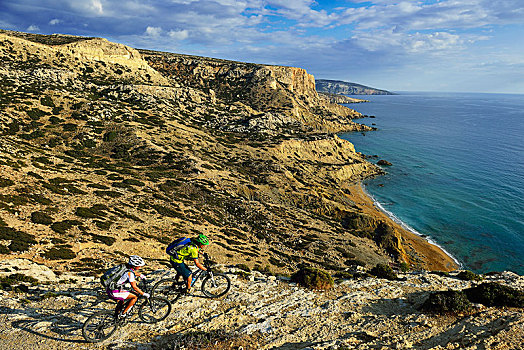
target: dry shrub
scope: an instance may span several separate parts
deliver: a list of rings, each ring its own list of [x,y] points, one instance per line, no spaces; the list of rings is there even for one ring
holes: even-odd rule
[[[210,331],[195,331],[182,334],[163,336],[154,344],[155,348],[175,350],[228,350],[233,349],[256,350],[260,349],[263,345],[263,338],[257,333],[249,335],[236,332],[227,332],[223,330],[214,330]]]
[[[330,274],[322,270],[316,268],[308,267],[304,267],[292,275],[291,279],[295,282],[307,288],[313,289],[317,289],[327,290],[333,287],[334,281]]]

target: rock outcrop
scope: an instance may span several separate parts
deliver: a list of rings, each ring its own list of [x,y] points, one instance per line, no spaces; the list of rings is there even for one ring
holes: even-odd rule
[[[45,284],[27,285],[27,292],[0,291],[1,328],[0,347],[4,349],[57,349],[68,348],[97,349],[161,349],[165,348],[214,349],[242,348],[247,349],[382,349],[519,349],[523,339],[524,313],[522,308],[486,306],[478,302],[470,312],[439,314],[421,312],[421,307],[433,292],[451,290],[462,291],[489,281],[524,292],[524,277],[508,272],[486,275],[483,282],[461,280],[456,272],[449,275],[424,272],[399,273],[399,279],[391,281],[372,277],[356,277],[362,272],[336,279],[334,287],[327,292],[308,290],[291,283],[285,278],[265,275],[258,272],[246,272],[235,267],[217,266],[232,279],[232,288],[226,296],[218,300],[206,298],[197,289],[192,296],[183,297],[174,304],[171,315],[163,321],[153,324],[133,322],[120,329],[108,340],[100,344],[82,343],[81,326],[90,315],[99,310],[114,308],[114,303],[108,300],[96,279],[89,277],[79,280],[76,275],[65,274],[57,281]],[[147,273],[150,280],[156,280],[173,272],[159,270]]]
[[[360,113],[322,98],[316,93],[314,77],[301,68],[264,65],[230,61],[208,58],[140,50],[151,66],[178,84],[186,84],[194,88],[211,91],[219,98],[228,103],[247,107],[251,114],[240,121],[256,125],[262,122],[268,130],[272,124],[285,125],[289,128],[297,128],[299,132],[334,132],[362,130],[371,130],[367,126],[355,124],[350,120],[361,117]]]

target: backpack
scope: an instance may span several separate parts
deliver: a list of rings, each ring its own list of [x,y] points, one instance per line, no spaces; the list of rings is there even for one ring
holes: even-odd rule
[[[186,237],[180,237],[167,246],[166,251],[167,254],[173,256],[178,257],[178,251],[180,250],[191,243],[191,239]]]
[[[116,289],[118,280],[123,276],[123,274],[130,270],[125,264],[121,264],[111,268],[108,270],[101,276],[100,281],[103,287],[107,289],[112,290]]]

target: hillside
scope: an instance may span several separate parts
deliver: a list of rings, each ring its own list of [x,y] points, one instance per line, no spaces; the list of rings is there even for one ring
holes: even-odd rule
[[[313,77],[301,68],[261,65],[135,49],[99,38],[84,38],[58,35],[48,36],[2,31],[0,35],[1,114],[0,119],[0,253],[3,259],[26,258],[50,266],[56,273],[73,272],[83,275],[97,275],[108,266],[130,254],[142,255],[156,266],[166,263],[164,247],[173,237],[203,232],[209,235],[213,243],[210,249],[220,262],[244,263],[257,270],[290,273],[300,264],[308,264],[336,272],[355,265],[373,266],[377,263],[407,262],[413,266],[444,270],[455,269],[454,263],[439,249],[406,232],[377,210],[361,192],[358,181],[384,172],[370,163],[347,142],[332,134],[341,131],[362,131],[370,129],[351,120],[362,116],[358,112],[330,102],[317,94]]]
[[[354,83],[336,80],[330,80],[318,79],[315,81],[316,85],[316,89],[318,92],[334,94],[353,95],[394,95],[391,92],[370,87]]]

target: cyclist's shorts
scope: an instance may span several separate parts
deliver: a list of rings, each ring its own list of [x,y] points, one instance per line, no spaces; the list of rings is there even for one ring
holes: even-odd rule
[[[129,291],[119,290],[106,290],[107,293],[110,298],[114,300],[121,301],[126,300],[130,293]]]
[[[185,263],[177,263],[171,260],[170,259],[171,264],[176,271],[186,279],[193,273]]]

